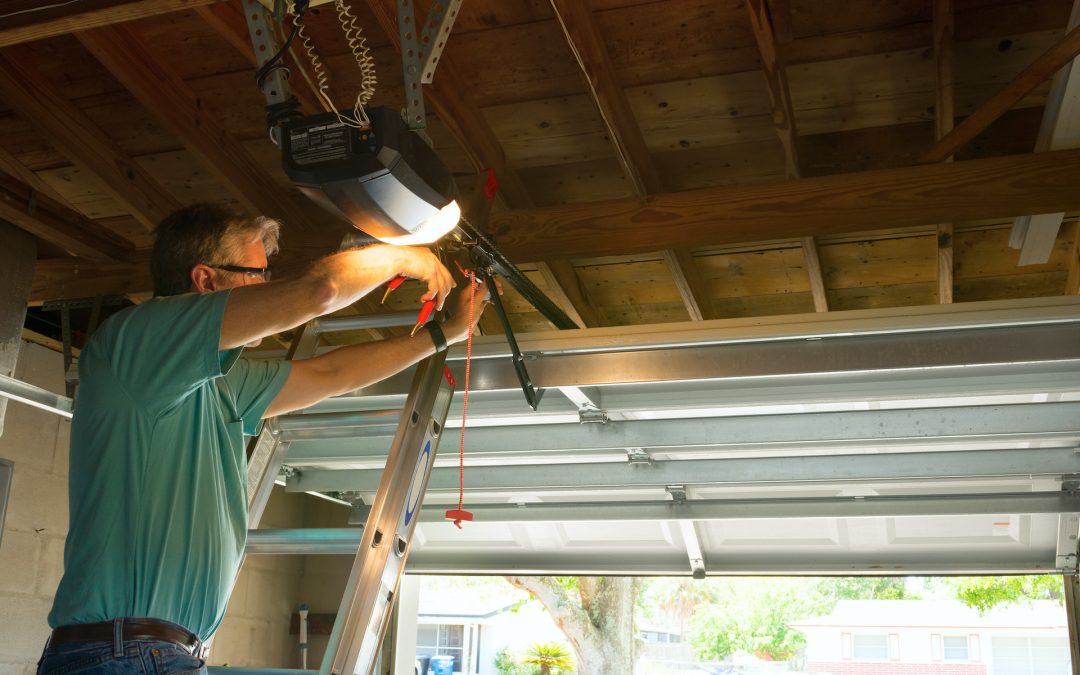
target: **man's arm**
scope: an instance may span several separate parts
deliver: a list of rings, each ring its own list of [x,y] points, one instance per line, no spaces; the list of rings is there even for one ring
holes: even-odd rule
[[[330,313],[350,305],[380,285],[400,274],[424,281],[429,288],[422,298],[437,297],[440,309],[454,283],[449,272],[428,249],[379,244],[337,253],[315,263],[300,278],[238,287],[230,292],[221,328],[220,349],[231,349],[297,326],[313,318]]]
[[[329,397],[346,393],[390,377],[434,353],[434,344],[427,330],[422,330],[414,336],[405,336],[344,347],[313,358],[294,361],[284,387],[265,412],[264,418],[305,408]],[[473,326],[478,322],[487,301],[487,288],[478,283],[474,301],[473,324],[469,324],[469,294],[464,291],[460,292],[451,317],[441,325],[449,345],[465,339]]]

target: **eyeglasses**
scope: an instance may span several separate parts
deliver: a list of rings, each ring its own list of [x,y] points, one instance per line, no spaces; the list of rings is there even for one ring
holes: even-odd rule
[[[227,265],[207,264],[208,267],[225,271],[244,274],[249,278],[261,277],[265,281],[270,281],[272,272],[269,267],[262,268],[233,265]]]

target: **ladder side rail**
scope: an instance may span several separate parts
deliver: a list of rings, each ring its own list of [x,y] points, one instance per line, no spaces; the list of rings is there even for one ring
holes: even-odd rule
[[[446,356],[444,351],[424,360],[418,369],[371,508],[320,670],[325,675],[368,675],[372,672],[395,599],[437,449],[454,391],[445,366]]]

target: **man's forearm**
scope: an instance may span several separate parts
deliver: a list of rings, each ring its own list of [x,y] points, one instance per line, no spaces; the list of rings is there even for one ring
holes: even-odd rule
[[[334,254],[315,263],[300,278],[240,287],[232,289],[223,322],[220,344],[222,349],[234,348],[301,324],[313,318],[334,312],[350,305],[399,273],[418,275],[415,259],[419,257],[415,249],[406,249],[380,244],[360,249],[353,249]]]

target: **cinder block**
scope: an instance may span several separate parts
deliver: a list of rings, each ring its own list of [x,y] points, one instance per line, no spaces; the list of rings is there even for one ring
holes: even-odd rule
[[[49,599],[20,596],[0,596],[0,615],[4,620],[4,628],[0,633],[0,660],[7,662],[21,662],[29,664],[36,663],[40,656],[50,630],[47,624],[47,616],[53,602]]]
[[[226,613],[226,621],[231,617],[243,617],[247,616],[246,608],[250,575],[249,569],[246,565],[238,576],[230,597]]]
[[[39,535],[29,532],[7,527],[0,542],[0,590],[0,594],[27,595],[34,593],[36,575],[39,565],[41,544]]]
[[[0,457],[12,460],[16,463],[16,470],[24,467],[43,472],[50,472],[53,467],[60,417],[56,414],[13,401],[7,408],[3,432],[0,436]]]
[[[69,452],[71,428],[71,422],[69,418],[60,417],[58,421],[56,441],[53,456],[53,460],[52,473],[59,476],[67,477],[69,473]]]
[[[36,592],[39,596],[52,598],[55,594],[64,570],[64,555],[65,537],[61,536],[45,537],[41,542],[39,560],[39,566],[37,571]]]
[[[55,393],[64,394],[65,390],[63,355],[57,352],[33,343],[23,342],[20,349],[16,370],[16,377],[24,381],[49,390]]]
[[[47,536],[65,536],[68,528],[68,498],[66,477],[60,477],[16,465],[12,476],[12,490],[7,515],[7,524],[16,529],[31,531],[39,531]]]
[[[212,644],[209,662],[216,665],[227,664],[234,667],[243,667],[251,664],[253,649],[260,648],[262,635],[259,630],[259,621],[237,617],[224,620],[215,637]]]

